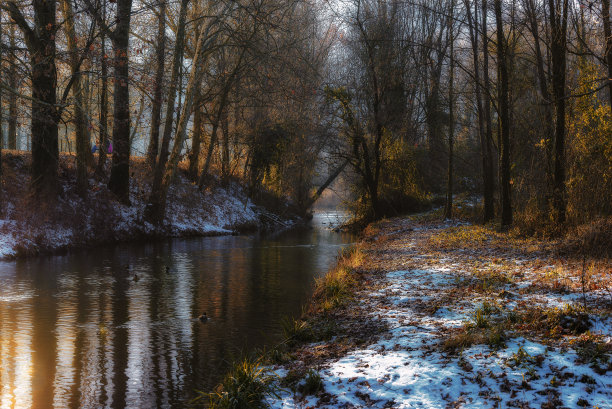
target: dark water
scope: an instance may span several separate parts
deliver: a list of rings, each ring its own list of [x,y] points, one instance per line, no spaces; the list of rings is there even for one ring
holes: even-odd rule
[[[183,407],[186,401],[193,397],[195,389],[209,390],[221,379],[231,360],[255,348],[273,345],[281,339],[280,320],[286,316],[298,316],[311,293],[313,280],[332,264],[341,247],[354,240],[350,235],[334,233],[321,226],[335,217],[316,216],[311,230],[294,231],[267,238],[245,237],[225,237],[180,239],[150,244],[121,245],[62,256],[44,257],[0,264],[0,408],[61,408],[72,407],[95,408],[124,408]],[[193,319],[205,310],[211,319],[205,324]]]

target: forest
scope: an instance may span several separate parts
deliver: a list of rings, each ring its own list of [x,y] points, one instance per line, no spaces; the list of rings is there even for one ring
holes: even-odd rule
[[[359,218],[374,220],[418,209],[445,196],[446,217],[452,216],[452,196],[463,191],[482,196],[482,221],[498,218],[504,227],[516,223],[541,232],[609,215],[612,190],[611,160],[612,40],[609,2],[529,1],[275,1],[271,0],[144,2],[125,0],[7,1],[2,2],[1,55],[2,149],[32,152],[28,189],[34,196],[52,198],[61,193],[59,178],[60,153],[72,156],[76,175],[73,190],[87,197],[90,177],[104,181],[118,202],[130,204],[131,158],[141,158],[150,169],[145,218],[156,223],[164,220],[167,192],[178,169],[185,169],[190,180],[204,190],[214,174],[218,180],[240,179],[252,195],[262,189],[291,202],[303,213],[340,172],[351,189],[351,209]]]
[[[0,0],[0,407],[217,408],[607,408],[612,400],[612,24],[610,0]]]

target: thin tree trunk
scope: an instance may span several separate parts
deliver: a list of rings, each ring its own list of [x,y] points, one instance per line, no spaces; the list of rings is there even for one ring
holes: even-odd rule
[[[602,15],[604,30],[605,40],[606,48],[605,46],[606,57],[608,72],[608,90],[609,92],[610,108],[612,112],[612,23],[610,15],[610,0],[602,0]]]
[[[555,220],[559,223],[564,223],[566,218],[565,177],[565,110],[566,102],[565,98],[567,33],[568,7],[568,0],[548,0],[551,25],[551,40],[552,80],[555,108],[554,180],[553,201],[555,212]]]
[[[87,166],[88,168],[89,140],[90,138],[86,121],[87,115],[85,111],[85,100],[82,87],[78,53],[77,36],[74,23],[74,15],[71,0],[62,0],[62,9],[64,20],[64,27],[70,60],[71,75],[75,78],[71,89],[74,100],[74,105],[76,144],[77,180],[77,192],[82,197],[86,195],[88,187]]]
[[[166,27],[165,23],[166,17],[166,1],[162,0],[160,3],[158,23],[157,45],[156,54],[156,70],[154,82],[153,101],[151,119],[150,139],[147,154],[147,161],[154,170],[159,149],[159,139],[161,120],[161,112],[163,100],[162,96],[163,86],[163,80],[165,65],[165,48],[166,38],[165,33]]]
[[[100,101],[100,114],[99,119],[100,123],[99,130],[98,151],[99,155],[96,170],[96,177],[101,178],[104,174],[104,168],[106,163],[108,139],[108,68],[106,54],[105,34],[102,32],[101,45],[101,59],[100,63],[101,67],[101,78]],[[106,7],[104,2],[103,9],[103,19],[106,19]]]
[[[349,163],[351,161],[347,158],[335,171],[331,173],[325,181],[317,190],[313,196],[307,200],[304,206],[304,211],[308,210],[319,198],[322,194],[333,182],[343,171]]]
[[[452,25],[453,21],[454,7],[454,2],[452,2],[449,23],[450,59],[449,60],[450,67],[449,80],[449,123],[448,146],[447,192],[446,202],[444,216],[445,219],[452,219],[453,196],[453,154],[454,132],[454,49],[454,38]]]
[[[131,126],[130,143],[130,151],[132,147],[134,140],[135,139],[139,129],[142,116],[144,112],[145,104],[145,94],[142,94],[139,104],[139,108],[137,112],[136,120],[134,122],[133,126]]]
[[[229,92],[230,87],[226,84],[220,99],[217,113],[212,123],[213,127],[212,129],[210,143],[208,148],[207,155],[205,161],[198,183],[200,189],[204,189],[203,188],[206,182],[210,165],[212,160],[212,156],[215,147],[217,143],[218,135],[218,130],[219,124],[221,120],[221,116],[226,104]]]
[[[222,142],[222,182],[225,186],[229,180],[230,166],[229,138],[229,121],[228,116],[229,106],[226,105],[225,109],[223,111],[221,120],[222,122],[222,133],[223,137]]]
[[[169,152],[169,147],[172,133],[176,98],[180,67],[182,63],[185,44],[185,28],[188,0],[181,0],[181,7],[179,12],[179,16],[172,66],[170,85],[167,96],[167,102],[164,129],[159,156],[154,171],[153,183],[148,205],[151,217],[159,213],[157,210],[159,197],[158,192],[161,186],[164,172]],[[149,219],[158,222],[161,220],[154,219]]]
[[[192,141],[191,150],[189,157],[189,166],[188,173],[191,180],[196,182],[198,175],[199,159],[201,148],[201,144],[203,132],[203,107],[201,99],[201,92],[200,88],[201,84],[199,84],[196,90],[194,120]]]
[[[114,107],[113,114],[114,118],[112,139],[113,145],[111,174],[109,180],[108,187],[122,203],[129,205],[130,167],[130,111],[129,88],[129,31],[131,15],[132,0],[117,0],[117,8],[116,27],[113,33],[112,39],[115,50],[114,61]]]
[[[483,89],[484,93],[483,108],[483,115],[485,128],[483,161],[484,175],[483,181],[484,183],[484,200],[485,204],[484,215],[484,221],[488,221],[492,220],[495,214],[495,202],[494,198],[495,184],[492,142],[493,143],[491,111],[491,92],[489,72],[488,27],[487,23],[488,9],[487,0],[483,0],[482,5],[482,33],[483,55]]]
[[[7,148],[13,150],[17,149],[17,95],[12,92],[9,95],[8,124],[8,133]],[[8,83],[12,90],[17,90],[18,86],[17,84],[16,65],[17,62],[15,56],[16,49],[15,38],[15,24],[10,24],[9,38],[11,51],[9,54],[9,66]]]
[[[475,92],[478,116],[482,166],[484,207],[483,222],[486,223],[493,219],[494,215],[493,181],[494,177],[492,170],[491,136],[487,132],[487,126],[490,133],[490,107],[488,89],[485,89],[485,109],[483,106],[479,63],[478,52],[479,48],[478,33],[478,1],[474,0],[474,17],[472,22],[472,19],[469,4],[466,5],[468,13],[470,36],[472,40],[473,58],[475,81]],[[483,9],[483,53],[486,59],[485,65],[487,72],[482,74],[487,88],[489,83],[488,74],[488,50],[484,49],[487,45],[486,16],[486,0],[484,0]],[[489,112],[485,112],[486,108]]]
[[[502,0],[495,0],[495,10],[497,34],[497,43],[498,65],[499,75],[498,98],[500,130],[501,161],[500,165],[501,179],[501,194],[502,216],[501,225],[506,227],[512,224],[511,190],[510,181],[510,157],[509,146],[510,142],[509,137],[510,130],[509,117],[509,77],[507,65],[507,48],[505,36],[503,29],[502,10]]]
[[[3,191],[3,187],[2,156],[2,151],[4,144],[4,130],[3,126],[4,120],[3,97],[2,89],[0,86],[0,215],[3,215],[4,205]],[[1,63],[3,59],[3,53],[2,44],[3,36],[5,25],[2,21],[3,15],[3,11],[0,7],[0,76],[2,73],[2,67]]]
[[[526,9],[530,28],[534,41],[534,46],[539,87],[544,107],[545,137],[546,165],[546,169],[548,181],[548,186],[552,186],[553,175],[552,156],[552,143],[554,139],[553,124],[553,116],[551,108],[551,99],[546,78],[543,55],[541,49],[538,25],[538,19],[536,15],[536,9],[533,0],[528,0],[526,4]]]
[[[154,202],[149,202],[147,218],[151,221],[159,222],[162,221],[165,215],[166,199],[168,190],[177,168],[180,159],[187,133],[188,122],[192,112],[194,97],[196,93],[196,89],[200,83],[203,70],[204,61],[203,60],[205,44],[208,40],[205,30],[205,26],[203,26],[199,36],[193,58],[194,62],[192,66],[179,121],[172,152],[168,161],[159,190],[152,192],[152,196],[156,193]]]

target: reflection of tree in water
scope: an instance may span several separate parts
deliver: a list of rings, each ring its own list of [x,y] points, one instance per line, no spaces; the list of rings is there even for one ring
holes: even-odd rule
[[[341,244],[351,240],[318,227],[279,234],[268,238],[234,236],[170,241],[144,245],[127,245],[97,249],[68,256],[43,258],[11,266],[17,271],[0,286],[0,300],[4,301],[12,294],[21,294],[21,298],[0,304],[0,404],[14,401],[24,407],[111,407],[143,407],[182,406],[197,390],[209,390],[217,384],[233,360],[253,349],[278,342],[280,338],[280,321],[285,315],[298,316],[310,293],[314,275],[323,272],[333,261]],[[205,310],[211,318],[206,324],[193,319]],[[20,371],[24,366],[30,365],[31,371]]]

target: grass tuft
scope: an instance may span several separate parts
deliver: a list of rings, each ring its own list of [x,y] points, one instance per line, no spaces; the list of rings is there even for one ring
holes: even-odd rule
[[[199,396],[195,399],[193,403],[200,404],[208,400],[207,408],[216,409],[261,409],[270,407],[265,400],[269,397],[274,397],[278,398],[280,390],[276,383],[277,377],[269,372],[262,364],[260,360],[255,360],[245,359],[236,363],[232,369],[225,377],[222,383],[217,386],[213,392],[209,393],[199,392]]]
[[[311,369],[307,373],[303,384],[298,387],[298,390],[304,395],[315,395],[320,392],[324,390],[323,380],[319,373]]]

